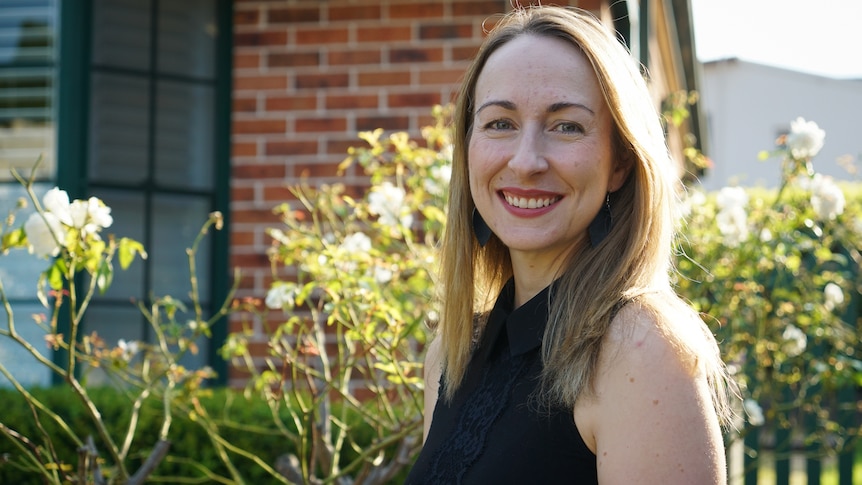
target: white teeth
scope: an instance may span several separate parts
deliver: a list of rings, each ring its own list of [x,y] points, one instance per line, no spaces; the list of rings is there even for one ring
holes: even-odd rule
[[[558,199],[556,198],[542,198],[538,199],[534,198],[529,198],[517,197],[506,194],[505,197],[506,201],[511,205],[520,208],[533,209],[547,207]]]

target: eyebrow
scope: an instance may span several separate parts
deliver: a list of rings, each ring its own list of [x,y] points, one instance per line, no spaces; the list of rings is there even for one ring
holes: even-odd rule
[[[596,114],[592,109],[585,105],[579,103],[569,102],[558,102],[550,105],[547,109],[547,113],[553,113],[570,108],[583,109],[594,115]],[[513,102],[505,100],[492,100],[482,104],[476,111],[477,116],[483,109],[492,106],[497,106],[507,110],[513,111],[517,109],[517,106]]]

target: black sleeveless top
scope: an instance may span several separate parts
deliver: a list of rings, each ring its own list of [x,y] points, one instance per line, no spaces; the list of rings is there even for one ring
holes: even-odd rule
[[[409,485],[492,484],[597,484],[596,457],[585,444],[574,422],[572,409],[551,409],[538,403],[535,394],[541,369],[541,344],[548,317],[548,287],[518,309],[513,310],[514,284],[511,279],[503,289],[490,315],[482,338],[473,354],[461,386],[448,404],[442,397],[443,382],[426,442],[405,483]]]

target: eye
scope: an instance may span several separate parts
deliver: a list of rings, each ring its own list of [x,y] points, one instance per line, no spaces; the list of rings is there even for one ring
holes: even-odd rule
[[[500,131],[512,129],[513,127],[512,123],[504,119],[498,119],[485,124],[485,128],[489,130],[498,130]]]
[[[583,133],[583,128],[580,124],[571,122],[562,122],[557,124],[554,128],[554,130],[563,133],[570,133],[574,134]]]

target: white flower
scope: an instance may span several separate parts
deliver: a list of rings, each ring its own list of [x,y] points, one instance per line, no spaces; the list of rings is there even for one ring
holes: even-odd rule
[[[716,222],[720,232],[724,238],[724,244],[730,247],[736,247],[747,239],[749,235],[749,231],[747,221],[747,215],[744,209],[739,208],[735,208],[730,210],[721,210],[716,216]]]
[[[111,215],[111,208],[105,205],[103,201],[95,197],[90,197],[88,201],[88,214],[90,223],[96,226],[99,230],[110,227],[113,223],[113,219]]]
[[[814,157],[823,147],[825,135],[825,131],[819,128],[815,122],[805,120],[799,116],[796,120],[791,122],[791,129],[786,138],[786,143],[791,153],[791,156],[796,159],[802,159]]]
[[[706,202],[706,194],[701,190],[691,189],[686,192],[686,197],[684,197],[678,207],[679,213],[679,217],[682,219],[686,219],[690,217],[693,212],[695,207],[702,207]]]
[[[772,241],[773,237],[772,233],[769,229],[764,227],[761,231],[760,236],[760,241],[766,243]]]
[[[139,351],[139,343],[136,341],[127,341],[121,338],[118,342],[118,346],[122,352],[121,358],[128,363]]]
[[[295,304],[295,289],[292,285],[288,285],[283,283],[275,283],[267,293],[265,300],[265,303],[268,308],[275,310],[279,310],[288,307],[293,307]]]
[[[379,266],[375,266],[373,270],[373,278],[379,285],[383,285],[391,281],[393,276],[393,273],[391,269]]]
[[[744,399],[743,405],[745,412],[748,417],[748,422],[753,426],[760,426],[764,424],[765,420],[761,406],[755,400],[751,399]]]
[[[449,183],[451,178],[452,169],[451,165],[433,166],[429,171],[431,176],[425,180],[423,184],[424,188],[431,194],[440,196],[444,194],[445,190]]]
[[[368,197],[369,203],[369,212],[379,217],[379,222],[384,225],[394,227],[400,224],[404,226],[408,226],[412,224],[412,215],[405,213],[404,201],[406,194],[403,189],[394,185],[390,182],[383,182],[381,185],[373,187]]]
[[[796,326],[788,324],[782,335],[783,343],[782,348],[789,357],[795,357],[801,354],[805,351],[807,344],[807,338],[804,332]]]
[[[749,198],[747,192],[741,187],[723,187],[717,196],[716,202],[720,210],[730,210],[738,208],[744,209],[748,206]]]
[[[68,226],[72,226],[72,219],[70,213],[70,204],[67,192],[56,187],[55,187],[46,192],[46,193],[43,197],[43,209],[47,212],[51,213],[60,221]]]
[[[95,197],[91,197],[87,200],[74,200],[69,206],[70,222],[66,223],[70,226],[80,230],[84,236],[91,235],[99,240],[98,232],[112,224],[113,220],[110,214],[111,209],[107,206],[99,199]]]
[[[811,181],[810,188],[812,192],[811,201],[812,208],[821,220],[833,220],[844,212],[846,200],[842,190],[831,178],[816,174]]]
[[[825,306],[830,311],[844,303],[845,296],[842,288],[838,285],[834,283],[828,283],[824,289]]]
[[[725,187],[718,193],[716,201],[720,211],[716,215],[716,222],[721,233],[724,237],[724,244],[730,247],[735,247],[748,238],[749,232],[747,221],[747,214],[746,210],[749,199],[748,195],[742,187]]]
[[[46,212],[43,214],[35,213],[30,215],[24,226],[25,232],[32,251],[39,257],[53,257],[59,254],[60,246],[64,243],[67,232],[60,220],[51,212]]]
[[[372,241],[367,235],[361,232],[357,232],[351,234],[344,238],[339,248],[350,254],[357,253],[366,253],[370,251],[372,247]]]

